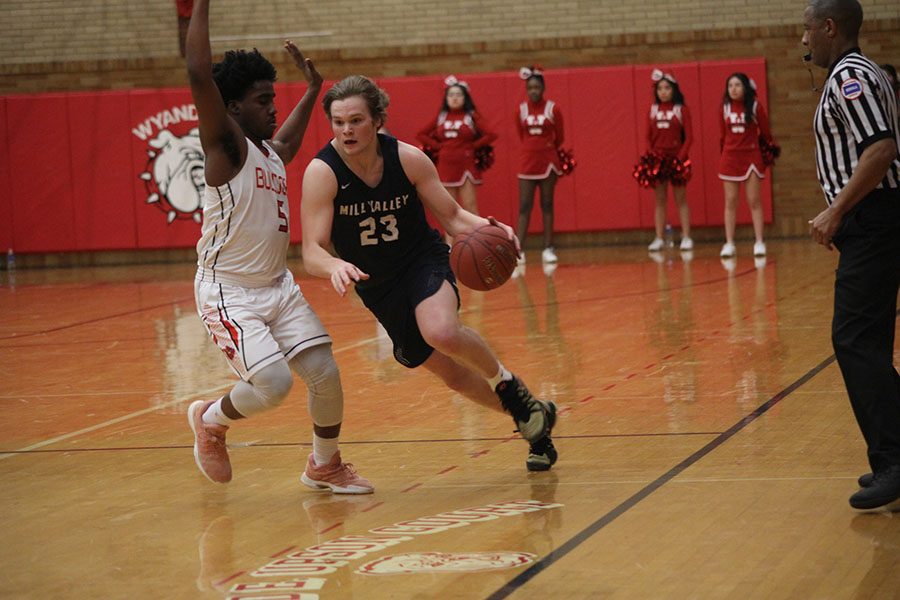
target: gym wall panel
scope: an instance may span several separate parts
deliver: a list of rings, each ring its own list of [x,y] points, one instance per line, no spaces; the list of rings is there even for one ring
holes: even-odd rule
[[[72,192],[74,207],[75,238],[78,250],[132,249],[137,245],[134,189],[131,180],[135,176],[130,159],[130,116],[128,110],[128,93],[121,92],[104,94],[73,94],[67,97],[67,117],[71,142]]]
[[[567,132],[570,141],[566,146],[573,148],[578,165],[571,176],[575,184],[577,225],[579,230],[588,231],[635,228],[639,223],[640,210],[638,188],[631,175],[637,152],[637,125],[634,114],[633,71],[631,67],[578,68],[569,72],[573,93],[570,100],[572,118]]]
[[[71,153],[66,106],[66,94],[47,95],[10,97],[7,102],[7,135],[10,175],[10,196],[12,200],[12,228],[17,252],[77,251],[72,190]]]
[[[0,97],[0,252],[5,252],[9,249],[16,249],[13,237],[12,214],[12,200],[10,194],[10,163],[9,148],[7,140],[7,99]]]

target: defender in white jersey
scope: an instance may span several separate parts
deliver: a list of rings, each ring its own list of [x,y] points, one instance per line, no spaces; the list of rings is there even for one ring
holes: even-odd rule
[[[333,357],[330,338],[302,294],[285,262],[289,239],[289,211],[285,165],[297,154],[323,79],[293,43],[286,40],[285,47],[309,84],[307,91],[280,128],[276,129],[274,98],[275,67],[257,51],[228,51],[222,62],[212,65],[208,28],[209,0],[196,0],[187,36],[186,55],[191,89],[198,113],[200,138],[205,155],[204,223],[197,247],[198,261],[195,290],[198,311],[212,340],[221,349],[241,381],[221,399],[191,403],[187,417],[195,436],[194,455],[201,472],[213,482],[226,483],[233,475],[225,443],[226,430],[236,421],[279,405],[293,385],[293,369],[307,384],[309,410],[314,422],[313,451],[300,480],[310,487],[351,494],[372,493],[373,485],[341,459],[337,444],[343,415],[343,396],[338,369]]]

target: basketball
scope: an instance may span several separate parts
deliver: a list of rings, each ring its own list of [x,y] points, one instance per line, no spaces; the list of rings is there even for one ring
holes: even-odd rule
[[[517,265],[517,252],[513,241],[509,239],[503,228],[489,224],[479,227],[469,234],[463,233],[456,236],[450,254],[451,266],[460,283],[474,290],[485,291],[497,288],[509,279]]]

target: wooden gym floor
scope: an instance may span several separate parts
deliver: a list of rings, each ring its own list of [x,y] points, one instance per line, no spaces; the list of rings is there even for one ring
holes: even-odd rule
[[[347,398],[341,453],[377,486],[372,496],[342,497],[313,492],[297,482],[310,449],[311,429],[302,381],[280,408],[235,426],[228,432],[235,479],[222,487],[204,480],[194,465],[185,411],[190,401],[222,395],[234,381],[217,349],[208,341],[192,304],[192,265],[22,271],[0,274],[0,403],[0,505],[3,527],[0,561],[0,597],[9,598],[295,598],[897,598],[900,593],[900,512],[854,512],[846,502],[866,468],[865,453],[829,343],[835,256],[805,240],[771,242],[766,265],[755,265],[744,242],[734,266],[720,263],[717,245],[699,245],[689,262],[671,250],[658,264],[640,247],[562,249],[559,268],[548,278],[532,253],[524,276],[487,295],[463,290],[463,321],[483,333],[502,359],[541,397],[556,400],[562,411],[554,435],[561,459],[550,473],[525,472],[526,445],[512,433],[512,420],[456,397],[425,372],[409,371],[394,363],[387,342],[358,300],[337,298],[324,280],[311,280],[294,264],[303,290],[331,332]]]

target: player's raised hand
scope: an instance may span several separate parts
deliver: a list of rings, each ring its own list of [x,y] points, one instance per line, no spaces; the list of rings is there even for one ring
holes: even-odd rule
[[[291,56],[294,62],[303,73],[305,79],[310,85],[319,87],[323,84],[323,79],[316,69],[311,59],[305,57],[299,48],[290,40],[284,41],[284,47]]]

